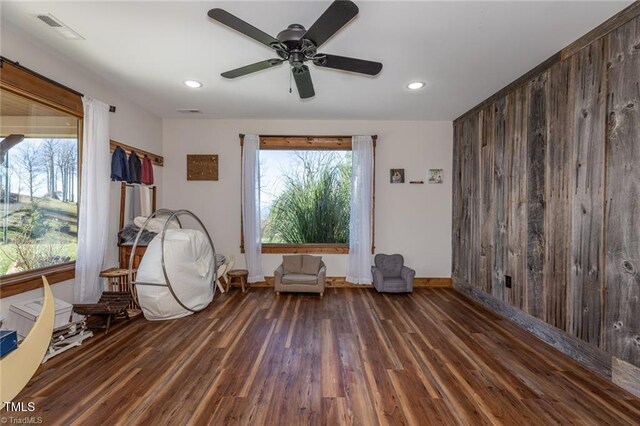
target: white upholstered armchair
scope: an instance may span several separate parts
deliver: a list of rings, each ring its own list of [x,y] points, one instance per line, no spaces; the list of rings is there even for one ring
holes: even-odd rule
[[[326,274],[326,267],[322,261],[322,257],[306,255],[292,255],[288,256],[283,256],[283,263],[275,270],[274,275],[275,280],[274,285],[276,293],[285,292],[299,292],[318,293],[322,296],[325,288]]]

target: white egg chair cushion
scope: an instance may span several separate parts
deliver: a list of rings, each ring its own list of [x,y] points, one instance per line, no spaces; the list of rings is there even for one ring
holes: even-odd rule
[[[188,307],[196,311],[204,308],[212,301],[214,293],[212,282],[215,266],[212,254],[212,248],[206,235],[201,231],[190,229],[168,229],[165,234],[164,245],[165,266],[171,287],[179,300]],[[140,284],[136,285],[138,301],[146,319],[151,320],[165,320],[183,317],[194,313],[177,303],[168,286],[154,286]],[[162,256],[162,250],[161,243],[162,233],[159,233],[149,244],[141,261],[135,279],[136,283],[143,283],[166,284],[161,262]]]

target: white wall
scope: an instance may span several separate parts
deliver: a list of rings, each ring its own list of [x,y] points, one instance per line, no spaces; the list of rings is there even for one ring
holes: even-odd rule
[[[239,133],[302,135],[332,135],[377,134],[376,165],[376,215],[375,238],[376,252],[404,254],[406,264],[416,269],[418,277],[451,277],[451,214],[452,122],[334,121],[218,120],[190,119],[164,119],[163,124],[163,149],[165,160],[163,195],[164,207],[191,210],[202,219],[211,234],[218,252],[235,255],[240,264],[244,264],[244,256],[240,254],[240,156]],[[186,182],[186,154],[219,154],[219,180],[215,182]],[[330,276],[346,276],[347,255],[325,255],[324,259]],[[406,180],[424,180],[425,185],[389,184],[389,168],[405,168]],[[281,255],[264,254],[263,261],[265,275],[271,275],[281,260]],[[428,168],[444,168],[444,183],[439,185],[426,183]]]
[[[82,66],[69,59],[53,53],[51,49],[22,32],[2,22],[0,54],[57,82],[116,107],[116,113],[110,114],[110,138],[146,150],[160,154],[162,153],[162,124],[160,118],[148,112],[123,96],[107,82],[83,70]],[[117,262],[116,234],[118,229],[119,183],[112,183],[112,203],[110,212],[96,212],[96,214],[109,214],[111,227],[110,240],[104,243],[109,247],[108,258],[109,264],[115,266]],[[42,297],[42,289],[0,300],[0,315],[5,317],[9,307],[13,300]],[[54,294],[71,303],[73,295],[72,285],[68,283],[53,285]],[[162,187],[162,168],[154,167],[154,175],[157,184]]]
[[[452,126],[450,122],[298,121],[208,120],[175,119],[163,121],[126,98],[108,83],[85,70],[71,60],[52,53],[50,49],[21,32],[2,23],[0,54],[67,86],[117,107],[117,112],[109,117],[111,138],[165,156],[165,168],[154,168],[158,192],[158,206],[190,209],[202,218],[211,233],[219,253],[236,254],[239,265],[245,264],[240,251],[240,156],[238,133],[283,134],[378,134],[376,170],[376,252],[399,252],[405,256],[407,264],[415,268],[420,277],[450,277]],[[220,155],[219,182],[186,182],[186,158],[188,154],[211,153]],[[444,168],[444,185],[390,185],[388,173],[389,168],[406,168],[406,180],[426,180],[428,168]],[[117,262],[116,236],[118,225],[119,183],[112,183],[110,220],[109,261],[114,266]],[[323,255],[330,276],[344,276],[346,272],[346,255]],[[10,303],[42,296],[42,290],[36,290],[0,300],[0,317],[6,316]],[[54,295],[72,303],[73,281],[54,285]],[[264,255],[264,273],[270,276],[280,261],[281,255]]]

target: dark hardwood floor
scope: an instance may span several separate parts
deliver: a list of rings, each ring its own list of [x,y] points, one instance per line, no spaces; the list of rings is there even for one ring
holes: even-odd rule
[[[275,296],[272,290],[261,288],[243,294],[235,289],[224,295],[217,295],[212,305],[203,312],[184,319],[154,323],[140,319],[115,328],[108,335],[48,361],[16,400],[36,403],[37,411],[29,415],[42,416],[44,424],[106,425],[117,424],[253,424],[330,424],[413,424],[417,425],[436,424],[554,424],[605,425],[640,424],[640,400],[586,369],[559,352],[450,289],[416,289],[412,295],[381,295],[369,289],[329,289],[323,298],[300,294]]]

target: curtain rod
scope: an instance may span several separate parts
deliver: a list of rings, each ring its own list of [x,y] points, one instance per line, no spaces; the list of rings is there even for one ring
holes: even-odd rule
[[[354,136],[352,135],[312,135],[313,136],[305,135],[296,136],[294,135],[257,135],[260,137],[288,137],[295,138],[293,137],[315,138],[350,138]],[[378,135],[371,135],[372,139],[376,140],[378,137]],[[239,136],[240,138],[244,138],[245,134],[240,133]]]
[[[0,68],[3,62],[7,62],[19,69],[59,87],[69,91],[83,98],[84,94],[73,89],[38,73],[22,65],[18,61],[13,61],[3,56],[0,56]],[[116,106],[109,105],[109,112],[116,113]]]

